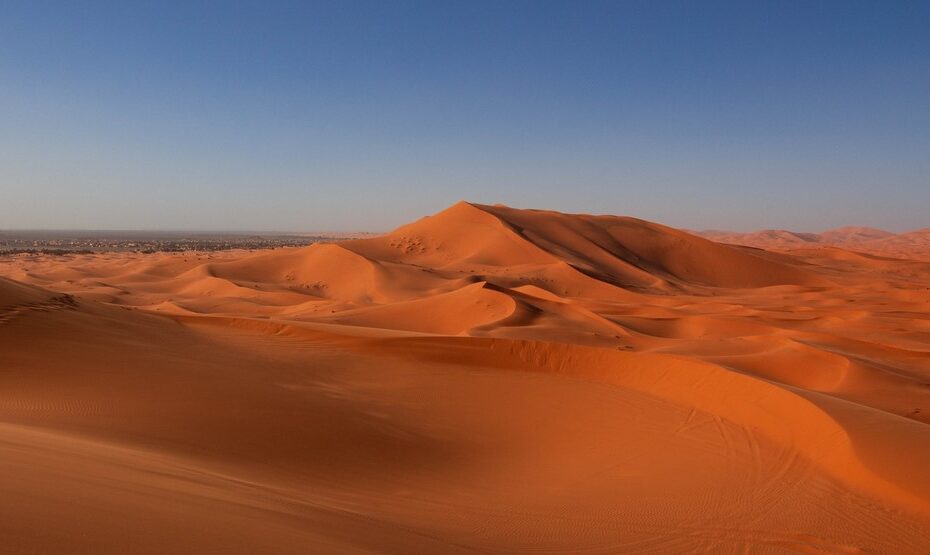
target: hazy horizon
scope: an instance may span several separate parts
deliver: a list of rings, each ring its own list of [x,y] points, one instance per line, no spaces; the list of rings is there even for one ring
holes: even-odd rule
[[[900,232],[927,227],[930,204],[930,4],[849,2],[791,3],[692,2],[319,3],[285,2],[93,4],[10,2],[0,22],[0,229],[247,231],[385,231],[445,208],[459,200],[570,212],[628,215],[686,229],[821,231],[842,226],[869,226]]]
[[[361,228],[327,229],[319,228],[291,229],[208,228],[51,228],[0,228],[0,235],[7,233],[66,233],[89,234],[97,233],[180,234],[205,235],[210,234],[227,235],[260,234],[302,235],[323,234],[348,235],[353,234],[383,234],[424,217],[433,215],[443,209],[435,211],[384,229],[367,229]],[[867,227],[898,234],[929,229],[930,226],[925,226],[898,230],[874,226],[859,225],[855,223],[843,224],[827,228],[815,229],[793,229],[784,227],[736,228],[728,228],[708,226],[698,227],[675,226],[666,222],[651,220],[657,223],[692,232],[716,232],[749,233],[765,231],[787,231],[795,233],[811,233],[816,234],[848,227]],[[633,214],[621,214],[590,212],[577,212],[586,215],[611,215],[641,218]],[[545,209],[529,206],[511,206],[520,209],[565,211],[553,209]]]

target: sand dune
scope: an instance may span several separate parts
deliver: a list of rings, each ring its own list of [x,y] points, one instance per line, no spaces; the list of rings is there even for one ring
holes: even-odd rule
[[[923,234],[890,235],[860,227],[819,234],[768,233],[779,252],[724,244],[635,218],[579,215],[460,203],[382,236],[262,252],[0,256],[0,447],[0,526],[7,552],[124,552],[653,553],[686,552],[921,553],[930,550],[930,264],[921,260]],[[866,253],[863,243],[882,244],[895,257]]]
[[[786,251],[797,249],[824,247],[838,247],[864,253],[894,258],[930,260],[930,229],[921,229],[898,234],[875,228],[848,226],[817,233],[799,233],[783,230],[765,230],[749,233],[740,233],[717,230],[702,231],[697,234],[712,240],[729,244],[743,245],[766,249],[776,249]]]

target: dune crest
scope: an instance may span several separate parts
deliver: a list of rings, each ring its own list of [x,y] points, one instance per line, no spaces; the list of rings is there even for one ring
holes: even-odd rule
[[[870,227],[847,226],[818,233],[798,233],[785,230],[765,230],[748,233],[740,233],[717,230],[702,231],[697,234],[712,240],[725,243],[786,251],[801,249],[838,247],[858,252],[881,256],[908,259],[930,260],[930,229],[925,228],[898,234]]]
[[[260,252],[34,255],[0,255],[0,531],[12,551],[124,552],[205,551],[242,552],[698,552],[919,553],[930,550],[930,262],[920,261],[923,232],[897,235],[865,228],[845,228],[817,235],[772,231],[762,234],[778,251],[725,244],[636,218],[571,214],[462,202],[381,236]],[[873,254],[857,247],[866,243],[897,249],[897,257]]]

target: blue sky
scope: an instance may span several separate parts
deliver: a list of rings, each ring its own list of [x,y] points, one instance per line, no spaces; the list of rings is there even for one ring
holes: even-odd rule
[[[815,231],[849,223],[901,230],[930,226],[930,2],[502,2],[36,2],[4,2],[0,17],[0,228],[315,230],[385,230],[462,200],[579,212],[626,214],[684,227],[746,230],[775,227]]]

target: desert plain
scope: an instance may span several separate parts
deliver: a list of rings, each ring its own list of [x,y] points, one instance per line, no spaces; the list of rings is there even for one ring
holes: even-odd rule
[[[930,553],[930,261],[920,235],[897,240],[846,230],[868,249],[834,237],[766,238],[707,233],[722,242],[630,217],[578,215],[462,203],[381,236],[274,250],[165,253],[0,255],[0,551],[32,553],[585,553]]]

